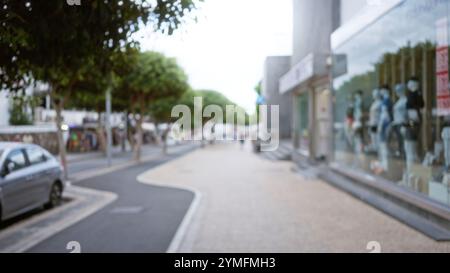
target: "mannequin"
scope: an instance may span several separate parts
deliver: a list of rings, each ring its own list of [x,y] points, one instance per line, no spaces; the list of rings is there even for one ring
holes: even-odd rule
[[[409,92],[407,98],[407,103],[406,105],[408,114],[407,117],[407,121],[406,125],[404,129],[406,161],[407,171],[410,172],[411,168],[414,163],[418,161],[418,142],[420,133],[421,123],[421,110],[424,106],[424,101],[421,93],[419,90],[420,84],[418,78],[412,77],[409,81],[407,86]]]
[[[407,97],[408,99],[407,103],[408,115],[409,120],[411,121],[420,123],[421,121],[421,111],[424,107],[425,106],[422,94],[420,91],[420,83],[418,78],[416,77],[411,77],[411,78],[408,82],[408,90],[409,92]]]
[[[353,115],[354,121],[352,126],[353,132],[354,142],[354,152],[358,155],[362,154],[363,138],[363,100],[362,95],[363,97],[363,91],[359,90],[355,92],[354,99],[354,110]]]
[[[392,128],[398,143],[399,151],[398,150],[399,155],[404,155],[404,146],[402,133],[402,129],[407,123],[408,116],[407,105],[408,100],[406,94],[406,86],[403,84],[396,84],[395,91],[398,98],[398,101],[395,103],[393,113],[394,117],[393,126]]]
[[[384,171],[388,171],[389,167],[389,163],[388,140],[389,129],[392,121],[392,102],[390,96],[390,91],[389,86],[385,85],[380,88],[380,91],[382,98],[381,114],[379,123],[378,128],[379,142],[380,140],[379,151],[379,157],[382,167]]]
[[[377,151],[378,147],[379,147],[378,130],[378,125],[380,121],[382,104],[382,97],[379,89],[374,89],[372,93],[372,96],[374,101],[371,106],[370,108],[369,119],[369,132],[371,140],[371,146],[369,147],[369,151]]]
[[[353,132],[354,112],[354,105],[353,98],[350,94],[350,96],[348,96],[347,101],[349,101],[349,104],[346,111],[346,116],[344,124],[345,124],[344,130],[345,138],[349,150],[351,151],[353,146]]]

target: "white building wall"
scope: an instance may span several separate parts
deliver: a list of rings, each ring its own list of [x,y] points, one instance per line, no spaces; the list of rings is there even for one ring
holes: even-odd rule
[[[96,112],[67,110],[63,110],[62,113],[64,123],[70,126],[83,125],[83,118],[88,118],[92,120],[98,120],[98,115]],[[54,123],[56,119],[56,112],[53,110],[42,110],[40,114],[41,116],[41,122],[46,123]],[[111,126],[119,126],[122,122],[123,114],[121,113],[111,113]]]
[[[9,123],[9,100],[5,91],[0,91],[0,126],[7,126]]]
[[[291,62],[291,66],[295,66],[307,56],[311,54],[317,55],[330,54],[330,35],[339,26],[340,6],[340,1],[336,0],[293,0],[293,52]]]
[[[341,18],[341,25],[343,25],[347,22],[355,15],[361,10],[369,4],[375,4],[375,0],[341,0],[341,14],[340,12]]]

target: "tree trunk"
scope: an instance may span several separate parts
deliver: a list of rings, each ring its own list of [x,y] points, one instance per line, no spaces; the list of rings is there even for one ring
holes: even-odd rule
[[[135,145],[135,160],[139,162],[141,159],[141,151],[143,143],[143,132],[142,125],[144,117],[141,115],[139,120],[137,120],[136,125],[137,132],[136,133],[137,137]]]
[[[106,154],[106,141],[104,129],[102,123],[101,116],[101,112],[98,112],[98,120],[97,127],[96,132],[97,130],[98,139],[101,153],[102,152],[105,156]]]
[[[122,153],[125,153],[126,151],[126,143],[128,136],[128,112],[124,112],[124,125],[121,137],[121,145]]]
[[[134,151],[136,146],[136,141],[132,130],[128,129],[127,136],[129,142],[131,147],[131,150]]]
[[[163,154],[166,155],[168,154],[168,145],[167,140],[168,142],[168,137],[170,130],[170,125],[168,128],[164,130],[162,134],[163,150]]]
[[[135,160],[139,162],[141,160],[141,156],[143,143],[143,129],[142,127],[144,119],[144,115],[146,106],[146,99],[144,95],[139,96],[139,108],[140,112],[139,114],[140,118],[137,122],[137,136],[135,154]]]
[[[163,144],[163,153],[164,155],[168,155],[168,147],[167,140],[165,137]]]
[[[56,119],[57,133],[59,152],[60,157],[62,166],[63,168],[63,173],[64,179],[68,180],[67,159],[66,146],[64,142],[64,140],[62,128],[63,122],[62,111],[64,103],[63,100],[59,99],[58,100],[54,102],[54,105],[56,113]]]
[[[131,126],[127,126],[127,132],[126,132],[128,140],[131,146],[132,151],[135,151],[136,149],[136,141],[135,136],[136,132],[133,132],[137,127],[132,130]],[[133,117],[135,117],[135,113],[133,111]]]

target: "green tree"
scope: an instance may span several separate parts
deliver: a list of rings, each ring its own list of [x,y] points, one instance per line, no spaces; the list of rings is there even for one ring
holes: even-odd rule
[[[191,126],[194,131],[200,130],[204,131],[206,123],[211,119],[207,117],[202,118],[202,128],[195,128],[194,117],[194,97],[201,97],[203,102],[201,111],[203,112],[205,108],[211,105],[215,105],[220,107],[224,115],[223,117],[224,119],[223,124],[226,124],[227,121],[233,121],[234,124],[242,125],[246,125],[248,122],[248,115],[244,109],[229,99],[221,93],[217,91],[211,90],[198,90],[187,92],[182,98],[180,103],[189,107],[191,111],[191,119],[192,123]],[[227,112],[227,106],[233,106],[236,108],[236,112]],[[236,113],[243,113],[243,115],[239,115]]]
[[[73,94],[75,84],[90,73],[89,68],[92,64],[102,68],[103,72],[108,72],[113,61],[111,57],[114,53],[121,52],[125,49],[137,45],[132,39],[132,34],[139,30],[140,26],[150,23],[158,30],[171,34],[185,19],[195,7],[195,0],[153,1],[135,1],[131,0],[113,1],[95,0],[85,1],[79,6],[68,6],[66,1],[52,0],[45,1],[29,0],[0,0],[0,72],[0,88],[12,91],[24,89],[33,79],[48,83],[51,88],[51,96],[57,115],[58,140],[61,159],[67,178],[66,155],[61,128],[63,122],[61,113],[65,104]]]
[[[151,103],[149,109],[149,114],[152,121],[156,124],[157,129],[159,124],[167,124],[167,126],[161,133],[160,131],[160,136],[162,140],[163,148],[163,153],[167,155],[167,142],[169,133],[171,130],[171,125],[175,120],[171,117],[171,113],[174,106],[182,103],[183,93],[178,96],[173,96],[159,99]]]
[[[257,85],[254,87],[254,91],[255,91],[258,97],[258,101],[260,97],[261,99],[262,93],[262,81],[259,81]],[[256,103],[256,107],[255,105],[256,111],[255,110],[256,119],[256,123],[259,124],[260,117],[259,116],[259,103]]]
[[[155,102],[162,99],[178,98],[189,88],[187,76],[174,59],[165,57],[163,54],[155,52],[145,52],[139,54],[135,65],[132,69],[129,74],[124,77],[118,90],[122,98],[129,97],[129,110],[139,117],[136,121],[137,138],[135,148],[135,159],[139,161],[141,157],[141,149],[143,142],[143,131],[142,127],[146,114],[148,114],[150,105]]]
[[[97,81],[97,77],[92,77],[90,76],[83,79],[83,81],[77,82],[74,86],[75,91],[70,100],[67,102],[65,107],[68,109],[73,109],[85,111],[92,111],[97,113],[98,117],[96,130],[98,138],[100,149],[105,155],[107,147],[107,142],[105,134],[105,130],[104,125],[101,118],[102,113],[105,111],[105,104],[106,104],[104,91],[108,86],[107,82],[101,81]]]
[[[262,93],[262,81],[259,81],[257,85],[254,87],[254,91],[259,95],[263,94]]]
[[[203,97],[203,108],[204,108],[210,105],[217,105],[223,110],[225,122],[228,120],[232,120],[240,125],[245,125],[247,115],[245,110],[234,102],[229,99],[221,93],[217,91],[211,90],[197,90],[194,95],[198,97]],[[236,113],[227,113],[227,106],[234,106],[237,112],[241,112],[245,114],[244,120],[239,117]]]
[[[127,52],[122,52],[119,54],[114,54],[112,57],[114,61],[111,68],[112,74],[107,70],[106,72],[99,67],[93,65],[89,68],[90,73],[74,84],[74,94],[66,104],[66,108],[80,110],[93,111],[98,114],[97,133],[99,137],[99,142],[101,151],[106,153],[107,142],[105,125],[101,117],[102,113],[104,113],[106,108],[106,97],[105,90],[112,87],[113,90],[117,87],[123,76],[130,72],[136,61],[136,57],[139,52],[135,49],[130,48]],[[113,91],[112,101],[112,108],[117,112],[123,111],[126,115],[127,108],[126,104],[128,101],[119,96],[115,96]],[[122,146],[124,147],[124,142]]]
[[[12,97],[12,105],[10,109],[10,117],[9,121],[11,125],[30,125],[32,124],[32,120],[28,112],[27,113],[27,109],[30,105],[30,100],[25,96],[19,95],[17,95]]]

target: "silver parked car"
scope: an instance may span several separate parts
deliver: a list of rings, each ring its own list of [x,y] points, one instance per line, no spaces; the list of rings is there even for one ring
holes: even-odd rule
[[[62,177],[62,167],[56,158],[47,151],[36,145],[7,142],[0,142],[0,221],[14,217],[34,209],[44,206],[49,208],[57,206],[61,203],[64,184]]]

